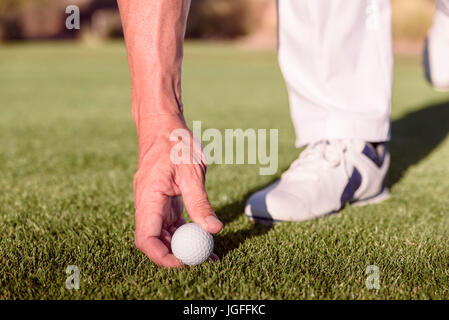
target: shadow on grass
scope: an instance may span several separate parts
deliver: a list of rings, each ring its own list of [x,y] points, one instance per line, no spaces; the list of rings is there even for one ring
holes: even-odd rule
[[[391,187],[400,181],[409,167],[418,163],[429,155],[445,138],[448,134],[449,130],[449,101],[446,102],[434,104],[409,113],[403,117],[392,122],[392,139],[389,145],[392,160],[389,173],[388,182],[388,186]],[[247,239],[265,234],[269,231],[270,227],[254,224],[245,230],[217,236],[217,246],[216,251],[219,256],[224,256],[229,252],[235,249]],[[242,200],[231,203],[217,210],[217,214],[223,222],[230,223],[239,217],[244,211],[245,202],[250,195],[274,182],[277,179],[273,179],[268,183],[257,187],[247,193]]]
[[[449,132],[449,101],[433,104],[407,114],[403,117],[392,122],[392,138],[389,144],[389,148],[391,155],[391,164],[387,181],[389,188],[401,180],[408,168],[424,159],[445,139]]]
[[[252,224],[249,228],[224,235],[216,235],[216,248],[215,252],[221,257],[225,256],[230,251],[235,249],[246,240],[253,237],[262,235],[268,232],[271,226],[267,226],[258,224]],[[276,181],[279,178],[273,178],[267,183],[252,189],[245,194],[241,200],[230,203],[216,210],[216,214],[224,224],[230,223],[239,217],[244,211],[245,204],[247,200],[252,194],[261,189],[262,189]]]

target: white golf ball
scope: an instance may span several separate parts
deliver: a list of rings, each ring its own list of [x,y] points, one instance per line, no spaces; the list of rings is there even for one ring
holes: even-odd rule
[[[191,266],[200,264],[207,260],[210,256],[212,254],[214,243],[212,235],[202,228],[199,224],[193,223],[189,223],[183,225],[176,230],[172,237],[171,244],[171,248],[174,255],[177,258],[183,263]]]

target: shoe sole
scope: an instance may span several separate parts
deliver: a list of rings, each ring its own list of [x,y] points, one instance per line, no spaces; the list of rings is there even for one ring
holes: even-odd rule
[[[289,221],[271,220],[272,219],[257,218],[245,214],[245,217],[249,219],[251,221],[260,225],[262,225],[266,227],[271,227],[275,224],[278,224],[283,222],[287,222]]]
[[[273,224],[277,224],[281,222],[285,222],[285,221],[269,219],[270,218],[257,218],[253,216],[252,216],[250,207],[249,206],[245,206],[244,212],[244,216],[250,220],[256,223],[267,227],[271,227]]]
[[[374,196],[365,199],[357,200],[349,202],[350,204],[351,205],[356,207],[363,206],[370,204],[374,204],[379,203],[386,200],[390,197],[389,189],[388,188],[384,188],[381,192]]]
[[[379,193],[371,197],[364,199],[356,200],[349,202],[350,205],[356,207],[360,207],[371,204],[376,204],[382,202],[386,200],[390,197],[389,188],[385,188]],[[245,217],[254,222],[263,225],[267,227],[271,227],[275,224],[286,222],[302,222],[305,220],[299,221],[290,221],[276,220],[264,218],[259,218],[252,216],[248,207],[245,210]],[[343,208],[339,210],[335,211],[325,214],[320,217],[323,217],[333,215],[339,213]],[[315,218],[321,218],[317,217]]]

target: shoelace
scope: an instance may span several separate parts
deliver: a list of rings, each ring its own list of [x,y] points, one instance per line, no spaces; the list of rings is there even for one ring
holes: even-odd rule
[[[310,178],[314,180],[318,180],[319,169],[326,168],[333,168],[339,166],[343,160],[345,161],[344,153],[347,148],[346,141],[340,140],[333,140],[329,141],[319,141],[308,146],[301,154],[298,159],[293,162],[288,170],[281,176],[286,179],[294,178],[295,179]]]

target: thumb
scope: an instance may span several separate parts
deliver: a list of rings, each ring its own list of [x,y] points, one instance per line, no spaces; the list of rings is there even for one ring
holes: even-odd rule
[[[203,180],[194,179],[187,185],[185,184],[180,188],[186,209],[193,222],[200,224],[206,231],[213,234],[218,233],[222,229],[223,225],[221,221],[216,217],[213,209],[208,199]]]

